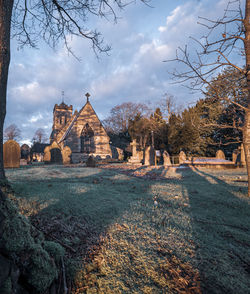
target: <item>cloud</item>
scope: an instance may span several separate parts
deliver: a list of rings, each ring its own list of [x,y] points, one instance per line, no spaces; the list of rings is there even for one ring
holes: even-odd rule
[[[87,41],[73,37],[69,37],[70,45],[76,55],[81,58],[81,63],[67,52],[66,48],[61,46],[56,52],[42,45],[40,50],[31,50],[27,48],[22,51],[12,51],[12,60],[10,69],[6,125],[13,123],[22,126],[23,141],[31,139],[38,127],[45,128],[48,136],[52,126],[52,115],[54,104],[62,102],[61,90],[65,92],[65,102],[72,105],[79,110],[86,101],[85,92],[91,92],[90,100],[101,120],[108,115],[110,109],[116,105],[127,101],[142,102],[159,100],[166,91],[176,96],[179,102],[183,103],[187,97],[194,100],[188,93],[171,84],[168,72],[173,65],[162,62],[174,57],[176,48],[190,42],[189,35],[200,35],[204,28],[197,25],[198,16],[217,17],[225,6],[226,0],[221,1],[213,0],[175,2],[163,0],[158,0],[153,3],[155,8],[151,9],[143,5],[136,6],[132,5],[125,9],[123,16],[116,25],[103,19],[99,19],[94,25],[102,31],[105,40],[113,46],[109,56],[104,54],[98,60],[94,55]],[[16,47],[14,42],[11,47]]]

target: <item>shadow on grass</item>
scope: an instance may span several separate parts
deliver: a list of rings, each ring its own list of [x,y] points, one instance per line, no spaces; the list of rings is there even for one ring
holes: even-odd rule
[[[249,285],[249,241],[248,201],[243,197],[239,198],[232,193],[232,186],[214,176],[199,170],[178,169],[179,179],[169,178],[162,181],[154,181],[154,175],[167,175],[169,170],[162,167],[147,171],[147,167],[134,168],[131,172],[117,169],[111,170],[91,169],[83,168],[79,169],[49,167],[46,179],[42,170],[36,170],[42,172],[33,178],[28,176],[22,182],[14,181],[13,187],[21,197],[25,196],[31,204],[23,203],[25,210],[33,209],[32,221],[34,225],[46,233],[48,238],[60,240],[67,248],[67,257],[76,263],[67,265],[67,271],[79,272],[86,259],[94,260],[99,253],[109,227],[113,225],[127,238],[121,254],[130,246],[130,250],[124,255],[134,268],[130,270],[136,278],[128,283],[124,277],[124,283],[127,287],[127,293],[132,293],[132,287],[142,278],[150,280],[147,285],[153,285],[150,289],[151,293],[161,293],[163,289],[170,293],[178,293],[182,291],[186,293],[247,293]],[[186,279],[186,274],[192,270],[187,267],[187,259],[194,269],[198,269],[202,292],[198,287],[192,289],[192,282],[198,277],[192,273]],[[97,272],[96,266],[85,273],[88,278],[88,286],[84,285],[81,293],[85,293],[86,287],[95,285],[95,281],[90,280],[90,276]],[[129,230],[118,219],[126,213],[128,219],[134,217],[134,223]],[[108,246],[115,246],[119,249],[123,241],[120,234],[117,238],[116,243],[112,242],[112,237],[108,231]],[[141,249],[131,247],[139,238],[149,247]],[[152,210],[153,198],[156,194],[160,206]],[[182,253],[190,244],[195,254],[187,252]],[[150,258],[156,260],[153,275],[152,272],[152,262]],[[181,190],[181,196],[174,190],[177,185]],[[139,267],[136,262],[136,257],[141,255]],[[165,280],[175,280],[172,284]],[[139,177],[141,171],[144,177]],[[140,246],[145,247],[142,242]],[[173,184],[173,189],[169,192]],[[99,276],[103,275],[102,271]]]
[[[178,169],[178,173],[180,173],[184,179],[182,182],[182,194],[186,199],[188,206],[184,208],[190,216],[192,231],[192,238],[195,243],[196,253],[196,260],[200,275],[201,281],[202,293],[247,293],[250,288],[250,261],[249,257],[250,249],[249,226],[250,222],[249,201],[242,194],[240,198],[233,193],[239,190],[233,186],[219,179],[215,176],[198,169],[192,169],[188,170]],[[244,187],[245,196],[248,188]]]

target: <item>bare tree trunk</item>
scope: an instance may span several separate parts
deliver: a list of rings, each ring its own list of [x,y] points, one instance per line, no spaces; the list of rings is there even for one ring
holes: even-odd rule
[[[3,163],[3,128],[6,112],[6,98],[7,86],[8,74],[10,59],[10,32],[11,20],[13,4],[13,0],[0,0],[0,180],[5,178],[4,168]]]
[[[246,60],[247,78],[248,100],[248,105],[247,110],[245,114],[245,124],[243,130],[243,144],[245,153],[247,169],[248,177],[248,196],[250,196],[250,0],[246,0],[245,13],[245,18],[244,22],[245,30],[245,42],[244,44],[245,48]]]

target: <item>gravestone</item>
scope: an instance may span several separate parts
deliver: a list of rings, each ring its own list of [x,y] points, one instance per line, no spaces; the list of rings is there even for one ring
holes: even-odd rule
[[[123,149],[117,147],[116,150],[117,148],[118,156],[118,160],[123,161],[124,159],[124,153]]]
[[[222,150],[218,150],[216,153],[216,159],[226,160],[225,159],[225,155],[223,151]]]
[[[91,156],[89,156],[86,162],[86,166],[89,167],[95,167],[96,166],[96,162],[94,158]]]
[[[18,168],[20,167],[20,163],[21,151],[19,144],[15,141],[13,140],[9,140],[3,144],[3,154],[4,168]]]
[[[66,164],[70,164],[71,162],[71,156],[72,152],[70,148],[70,147],[67,146],[63,148],[62,153],[63,164],[65,165]]]
[[[145,151],[145,156],[144,165],[151,165],[149,166],[155,165],[155,151],[153,147],[152,146],[148,146]]]
[[[26,159],[28,162],[30,158],[30,148],[27,144],[23,144],[21,147],[21,159]]]
[[[46,148],[45,146],[44,153],[44,158],[43,159],[45,163],[47,163],[51,162],[51,154],[50,149],[51,151],[51,146],[47,146]]]
[[[112,157],[113,159],[117,159],[121,161],[124,160],[124,151],[120,148],[113,146],[109,146],[111,147]]]
[[[163,165],[166,166],[170,166],[171,164],[170,156],[168,152],[166,151],[164,151],[163,154]]]
[[[179,154],[179,164],[181,164],[185,162],[187,160],[186,155],[184,151],[181,151]]]
[[[138,143],[137,145],[136,140],[135,138],[130,144],[132,148],[132,155],[129,159],[128,162],[132,164],[141,164],[141,161],[139,153],[137,151],[137,147]]]
[[[233,150],[232,156],[232,160],[235,164],[239,165],[237,164],[240,164],[241,160],[240,156],[241,157],[240,147],[237,149]]]

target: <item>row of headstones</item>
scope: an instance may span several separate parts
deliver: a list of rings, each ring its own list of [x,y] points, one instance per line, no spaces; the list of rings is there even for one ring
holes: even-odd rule
[[[7,168],[20,168],[21,149],[19,145],[16,141],[12,140],[9,140],[3,144],[3,157],[4,167]],[[59,156],[62,160],[58,160],[58,164],[60,161],[64,164],[70,164],[71,156],[72,153],[70,148],[67,146],[65,147],[61,150],[57,144],[53,143],[52,145],[46,147],[44,151],[44,162],[48,162],[47,163],[51,162],[51,150],[53,153],[53,150],[58,150],[57,154],[61,154]],[[56,163],[57,161],[57,157],[55,161]]]
[[[151,146],[149,146],[145,149],[145,153],[144,155],[143,151],[138,151],[137,149],[138,143],[137,145],[136,140],[133,140],[131,144],[130,144],[132,148],[132,158],[131,156],[128,162],[134,164],[141,164],[142,160],[144,163],[144,165],[155,165],[156,163],[156,153],[155,149]],[[171,161],[169,153],[165,150],[162,155],[163,157],[163,164],[164,166],[168,166],[172,164]],[[183,164],[187,161],[187,157],[184,151],[181,151],[179,155],[179,164]],[[216,159],[225,160],[226,158],[224,153],[221,149],[216,152]],[[243,150],[243,146],[242,146],[240,147],[239,147],[241,154],[241,158],[244,158],[244,154],[242,157]],[[236,162],[234,158],[234,152],[233,155],[233,162],[237,163]],[[237,157],[239,152],[237,150]]]
[[[138,142],[137,144],[135,138],[130,144],[132,148],[132,155],[129,159],[128,162],[131,164],[136,164],[141,165],[143,161],[144,165],[149,165],[151,166],[156,164],[156,150],[151,146],[146,147],[145,152],[143,151],[139,151],[137,150]],[[164,150],[163,155],[164,165],[171,165],[170,157],[166,150],[165,152]]]

